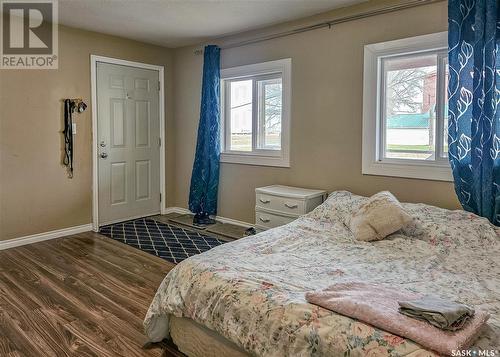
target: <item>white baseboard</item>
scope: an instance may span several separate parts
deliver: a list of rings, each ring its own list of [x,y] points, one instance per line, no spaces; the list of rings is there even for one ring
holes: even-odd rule
[[[0,250],[2,250],[24,245],[30,244],[43,241],[66,236],[80,233],[90,231],[92,230],[92,224],[87,224],[83,225],[77,226],[41,233],[22,237],[1,241],[0,242]]]
[[[220,216],[216,216],[215,219],[223,223],[226,223],[244,227],[250,227],[254,226],[253,224],[246,222]],[[167,207],[165,210],[165,214],[174,213],[185,214],[189,214],[191,213],[189,209],[178,207]]]
[[[164,214],[176,213],[181,214],[188,214],[192,213],[189,211],[189,209],[178,207],[167,207]]]
[[[224,217],[220,216],[216,216],[216,218],[215,219],[223,223],[226,223],[244,227],[252,227],[255,225],[250,223],[242,221]]]

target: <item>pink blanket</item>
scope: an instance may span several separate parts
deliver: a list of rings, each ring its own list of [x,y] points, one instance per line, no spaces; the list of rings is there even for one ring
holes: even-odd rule
[[[311,303],[343,315],[354,318],[389,332],[414,341],[427,349],[433,350],[441,354],[451,355],[453,350],[467,349],[478,335],[481,328],[489,318],[489,313],[477,309],[474,316],[460,330],[452,332],[439,329],[426,322],[406,316],[398,312],[398,301],[416,299],[420,297],[419,295],[389,288],[384,286],[359,282],[333,284],[325,290],[306,293],[306,300]]]

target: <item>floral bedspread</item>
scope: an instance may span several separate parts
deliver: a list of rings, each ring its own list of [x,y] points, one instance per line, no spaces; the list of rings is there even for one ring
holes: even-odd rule
[[[414,218],[414,224],[384,240],[375,242],[361,242],[354,240],[348,228],[351,214],[367,199],[344,191],[332,193],[327,201],[312,212],[287,225],[217,247],[209,251],[185,260],[169,273],[161,284],[145,318],[145,330],[151,340],[157,341],[168,336],[168,315],[189,318],[215,331],[255,356],[429,356],[435,355],[411,341],[305,302],[305,292],[326,287],[334,283],[355,280],[379,283],[459,301],[489,311],[492,317],[474,345],[482,349],[500,349],[500,231],[484,219],[463,211],[452,211],[421,204],[402,204]]]

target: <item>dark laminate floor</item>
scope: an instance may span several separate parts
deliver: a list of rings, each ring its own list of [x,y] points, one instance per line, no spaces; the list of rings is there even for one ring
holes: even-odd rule
[[[142,326],[142,321],[158,286],[166,274],[174,265],[154,256],[94,233],[86,233],[0,251],[0,356],[161,356],[163,352],[161,348],[146,350],[141,348],[145,341]]]

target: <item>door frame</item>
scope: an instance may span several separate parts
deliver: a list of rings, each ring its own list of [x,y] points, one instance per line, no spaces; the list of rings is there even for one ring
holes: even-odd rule
[[[97,63],[103,63],[119,65],[137,68],[153,70],[158,72],[158,80],[160,85],[159,94],[159,112],[160,138],[161,142],[160,151],[160,192],[161,196],[160,209],[161,214],[165,214],[166,210],[165,179],[165,150],[166,146],[165,139],[165,99],[164,76],[164,66],[143,63],[90,54],[91,92],[92,126],[92,223],[93,231],[99,232],[98,199],[98,161],[97,116]]]

